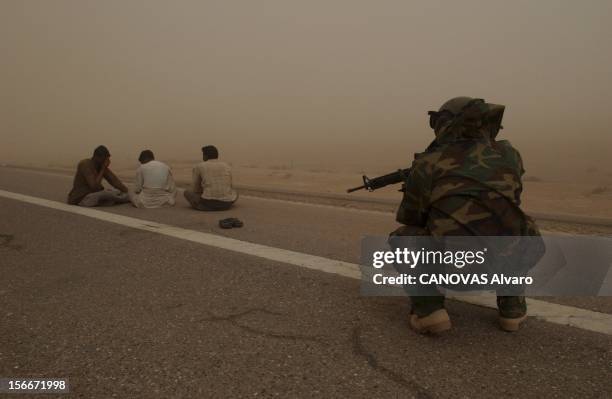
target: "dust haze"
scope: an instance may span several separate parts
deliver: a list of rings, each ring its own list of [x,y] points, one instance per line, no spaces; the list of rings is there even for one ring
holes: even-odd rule
[[[113,154],[113,162],[134,163],[140,150],[150,147],[161,160],[189,161],[199,159],[202,144],[216,144],[224,158],[235,164],[270,165],[352,171],[405,167],[432,139],[426,112],[457,95],[468,95],[507,105],[502,137],[507,138],[522,152],[528,175],[557,180],[572,179],[610,180],[612,141],[608,129],[612,93],[611,2],[607,1],[358,1],[352,0],[274,1],[65,1],[3,0],[0,4],[1,95],[0,100],[0,163],[71,165],[90,154],[95,145],[106,144]]]

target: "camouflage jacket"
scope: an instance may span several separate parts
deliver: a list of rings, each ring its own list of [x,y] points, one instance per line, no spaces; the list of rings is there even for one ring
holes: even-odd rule
[[[438,133],[434,144],[425,152],[416,154],[411,170],[406,180],[404,196],[397,213],[397,221],[407,226],[402,235],[417,235],[421,234],[437,236],[454,235],[476,235],[487,236],[510,235],[537,235],[537,229],[530,218],[520,210],[522,186],[521,178],[524,172],[521,157],[508,141],[494,141],[484,128],[464,126],[450,126]]]

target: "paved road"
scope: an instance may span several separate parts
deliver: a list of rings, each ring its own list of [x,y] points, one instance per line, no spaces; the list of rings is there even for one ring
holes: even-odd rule
[[[531,397],[607,397],[612,391],[612,336],[531,319],[519,334],[506,334],[495,328],[494,310],[451,301],[448,305],[455,329],[440,338],[418,336],[407,328],[408,303],[402,298],[360,298],[358,281],[285,264],[0,197],[0,377],[70,377],[73,397],[167,398],[172,397],[420,397],[424,398],[512,396]],[[366,234],[385,234],[395,226],[386,214],[243,197],[235,210],[217,215],[190,211],[182,201],[173,209],[145,211],[123,206],[103,210],[277,247],[356,263],[360,237]],[[71,180],[61,176],[0,168],[0,189],[63,202]],[[221,231],[215,222],[225,214],[244,218],[246,226],[241,230]]]

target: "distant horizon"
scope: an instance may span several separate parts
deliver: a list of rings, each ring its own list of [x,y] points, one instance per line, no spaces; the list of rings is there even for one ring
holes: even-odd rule
[[[249,169],[262,169],[280,171],[289,171],[293,170],[302,172],[328,174],[366,174],[371,177],[397,170],[397,168],[390,166],[386,168],[380,165],[375,165],[370,168],[366,168],[345,166],[340,168],[329,167],[318,163],[310,164],[292,163],[263,163],[259,164],[229,160],[225,160],[234,168]],[[588,168],[582,171],[578,170],[572,175],[580,177],[576,183],[583,183],[587,185],[600,184],[612,191],[612,173],[602,170]],[[75,170],[76,164],[82,159],[89,158],[85,156],[66,163],[54,162],[4,162],[0,161],[0,166],[19,167],[30,167],[40,169],[58,169],[71,171]],[[566,176],[551,176],[534,174],[527,171],[523,177],[523,182],[536,182],[567,183],[570,177]],[[198,163],[199,159],[167,159],[156,157],[160,161],[167,163],[173,167],[189,167]],[[122,160],[114,160],[110,168],[125,171],[138,168],[137,159],[132,161]]]

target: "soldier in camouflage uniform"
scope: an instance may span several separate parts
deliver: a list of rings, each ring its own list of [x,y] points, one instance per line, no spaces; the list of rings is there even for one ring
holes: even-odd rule
[[[435,132],[435,140],[425,152],[416,154],[405,185],[404,197],[397,213],[397,221],[403,225],[391,235],[410,236],[420,235],[435,236],[522,236],[539,234],[532,220],[520,210],[520,198],[522,187],[521,178],[524,172],[520,154],[509,142],[496,140],[505,107],[466,97],[457,97],[448,101],[436,112],[430,112],[430,124]],[[450,328],[450,320],[444,306],[444,296],[433,286],[423,287],[418,296],[411,296],[412,308],[410,323],[414,330],[421,332],[440,332]],[[499,319],[501,327],[508,331],[516,331],[527,316],[524,296],[498,296]]]

